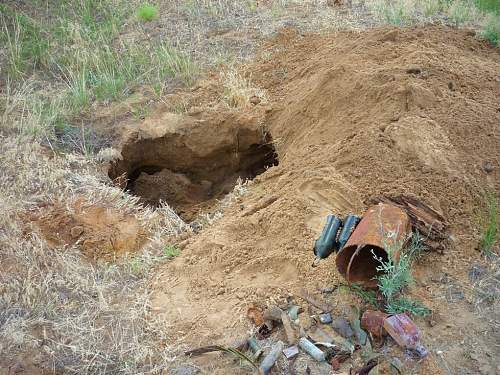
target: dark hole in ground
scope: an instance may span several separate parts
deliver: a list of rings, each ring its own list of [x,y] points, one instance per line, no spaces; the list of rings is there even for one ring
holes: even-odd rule
[[[234,142],[221,141],[221,147],[211,145],[208,154],[202,157],[193,152],[193,146],[187,147],[185,143],[175,137],[151,140],[141,140],[127,146],[122,150],[123,160],[118,162],[110,169],[109,174],[112,179],[122,176],[126,177],[126,189],[131,193],[140,197],[145,204],[152,206],[158,206],[162,200],[167,203],[186,221],[191,221],[201,212],[209,212],[221,198],[232,191],[239,178],[243,180],[252,179],[272,166],[278,165],[278,158],[270,137],[263,137],[261,131],[252,133],[245,130],[244,136],[234,138]],[[202,143],[199,147],[208,147]]]

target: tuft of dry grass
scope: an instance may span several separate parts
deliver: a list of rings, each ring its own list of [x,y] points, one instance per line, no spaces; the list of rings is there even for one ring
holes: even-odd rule
[[[257,100],[260,103],[267,103],[267,96],[265,91],[254,86],[249,78],[246,78],[238,72],[234,67],[220,74],[223,81],[224,93],[224,100],[230,107],[237,108],[242,108],[250,106],[253,100]]]
[[[481,271],[479,275],[473,277],[472,290],[472,302],[475,309],[489,324],[493,330],[497,330],[500,326],[500,259],[498,255],[494,253],[489,255],[487,262],[483,266],[479,266]]]

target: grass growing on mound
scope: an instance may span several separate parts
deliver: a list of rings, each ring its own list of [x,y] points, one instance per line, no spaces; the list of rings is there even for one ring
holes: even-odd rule
[[[430,22],[443,22],[457,26],[467,25],[476,27],[480,24],[484,25],[481,35],[486,39],[490,40],[494,45],[498,45],[499,34],[500,1],[496,0],[397,0],[393,1],[379,0],[373,0],[367,4],[381,22],[398,26],[404,26],[416,24],[424,24]]]
[[[485,198],[486,202],[486,206],[485,223],[483,232],[480,244],[480,248],[483,254],[488,255],[492,255],[493,249],[499,237],[498,224],[497,220],[498,216],[498,207],[497,198],[495,194],[491,193],[487,193]]]
[[[495,46],[500,47],[500,16],[491,15],[487,20],[484,25],[481,34],[484,39],[488,40],[491,44]]]
[[[474,3],[470,0],[454,0],[450,5],[447,11],[447,14],[449,18],[454,24],[458,26],[463,24],[467,24],[473,21],[479,17],[477,8],[476,8]]]
[[[379,1],[375,1],[374,5],[374,9],[379,19],[385,23],[394,25],[398,26],[402,26],[411,22],[414,9],[414,4],[407,0],[399,0],[392,2],[386,2],[381,0]]]
[[[476,0],[477,7],[483,11],[488,12],[497,13],[495,14],[500,14],[500,1],[496,0]]]
[[[149,22],[157,18],[158,14],[158,9],[156,6],[148,4],[143,4],[145,5],[140,6],[138,10],[137,11],[137,16],[141,21],[145,22]]]
[[[224,91],[224,100],[230,107],[237,108],[241,108],[250,105],[251,100],[254,96],[256,98],[261,102],[266,102],[266,93],[252,84],[251,80],[238,73],[234,67],[220,74],[223,79]]]
[[[8,59],[8,73],[15,78],[19,78],[24,74],[33,70],[39,67],[46,66],[48,62],[48,57],[49,43],[45,34],[39,26],[35,24],[33,20],[21,14],[14,13],[4,5],[0,5],[0,23],[1,29],[0,36],[0,40],[5,45]]]

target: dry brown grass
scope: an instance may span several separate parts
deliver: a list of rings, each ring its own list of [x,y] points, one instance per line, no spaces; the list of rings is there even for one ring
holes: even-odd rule
[[[168,259],[161,252],[168,238],[190,229],[167,206],[155,211],[138,205],[136,199],[111,186],[105,185],[91,161],[75,154],[62,157],[48,155],[44,157],[38,144],[19,138],[2,138],[0,144],[2,168],[0,172],[0,202],[3,214],[0,220],[0,256],[2,267],[0,275],[0,350],[3,365],[29,354],[38,367],[80,373],[154,373],[167,365],[172,358],[172,351],[165,343],[159,324],[149,310],[148,271]],[[148,230],[151,236],[151,243],[141,254],[122,259],[114,263],[100,263],[93,265],[81,256],[77,247],[51,249],[36,232],[30,232],[20,216],[25,210],[32,209],[42,202],[63,201],[70,207],[77,196],[84,195],[90,204],[105,205],[136,216]]]
[[[247,78],[242,75],[233,67],[228,70],[221,73],[222,81],[223,79],[224,95],[224,99],[229,106],[235,108],[242,108],[250,106],[252,100],[258,100],[259,103],[265,104],[268,99],[265,91],[253,85],[251,81],[251,77]]]

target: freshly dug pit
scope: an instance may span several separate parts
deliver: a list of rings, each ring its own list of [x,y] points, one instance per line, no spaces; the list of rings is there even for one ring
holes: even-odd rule
[[[221,128],[216,122],[201,122],[172,115],[165,118],[153,120],[145,125],[139,135],[125,144],[122,150],[123,159],[113,165],[108,172],[111,179],[119,181],[131,193],[140,197],[145,204],[157,207],[162,201],[168,203],[185,221],[192,221],[200,211],[208,211],[222,197],[232,191],[239,178],[243,180],[252,179],[264,172],[267,168],[278,164],[278,159],[270,135],[264,133],[260,127],[252,123],[235,125],[230,130]],[[157,135],[159,128],[168,130]],[[155,135],[150,134],[153,125]]]

